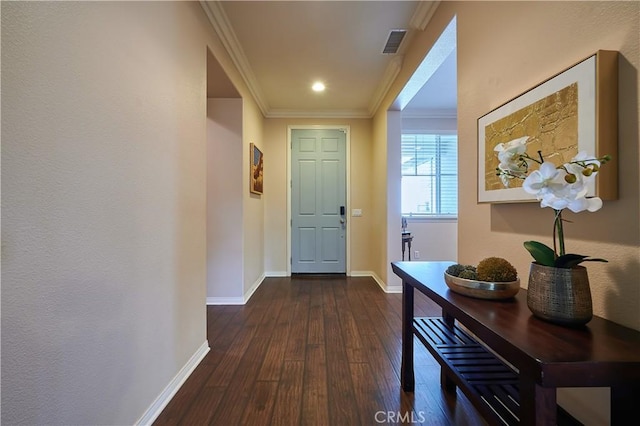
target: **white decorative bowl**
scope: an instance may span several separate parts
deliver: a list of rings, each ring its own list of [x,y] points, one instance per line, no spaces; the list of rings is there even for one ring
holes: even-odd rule
[[[444,275],[445,282],[450,290],[466,296],[483,299],[507,299],[515,296],[518,292],[520,288],[520,280],[518,277],[515,281],[507,282],[491,282],[472,280],[462,278],[450,275],[445,272]]]

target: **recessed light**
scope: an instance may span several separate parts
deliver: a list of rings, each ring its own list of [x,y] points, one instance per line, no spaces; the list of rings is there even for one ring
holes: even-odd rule
[[[325,90],[325,85],[321,82],[315,82],[312,86],[312,90],[316,92],[321,92]]]

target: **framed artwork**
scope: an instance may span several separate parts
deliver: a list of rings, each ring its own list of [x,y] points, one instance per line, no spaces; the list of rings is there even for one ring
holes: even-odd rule
[[[617,98],[618,52],[601,50],[516,97],[478,119],[478,202],[502,203],[532,201],[536,198],[522,189],[522,182],[514,178],[507,189],[496,172],[499,161],[494,149],[496,145],[527,136],[526,151],[532,157],[538,157],[538,151],[548,160],[558,165],[568,162],[580,151],[585,151],[590,155],[598,157],[608,154],[613,158],[601,171],[589,189],[588,195],[610,200],[617,198]]]
[[[263,154],[257,146],[250,142],[250,192],[256,194],[263,194]]]

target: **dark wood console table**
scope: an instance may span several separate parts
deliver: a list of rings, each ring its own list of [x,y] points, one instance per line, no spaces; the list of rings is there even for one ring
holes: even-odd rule
[[[526,302],[526,290],[521,290],[515,298],[501,301],[475,299],[451,292],[444,282],[443,273],[452,262],[392,262],[392,270],[403,280],[402,347],[402,361],[401,382],[403,391],[414,392],[413,338],[415,334],[441,365],[441,385],[448,393],[460,387],[490,424],[555,425],[557,420],[556,387],[611,387],[611,423],[615,425],[626,424],[640,413],[640,332],[595,316],[586,326],[575,328],[562,327],[535,318],[528,309]],[[420,291],[442,307],[444,316],[435,318],[414,318],[414,289]]]

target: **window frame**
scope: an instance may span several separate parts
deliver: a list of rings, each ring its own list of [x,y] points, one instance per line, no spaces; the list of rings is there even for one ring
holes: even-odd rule
[[[410,222],[450,222],[457,221],[459,213],[458,208],[455,215],[429,214],[407,213],[402,212],[402,206],[401,209],[401,216],[405,218]],[[455,135],[457,144],[456,149],[456,153],[458,157],[459,147],[458,132],[455,130],[435,130],[431,129],[427,130],[423,129],[403,129],[401,132],[401,137],[400,148],[402,151],[402,135],[425,135],[448,136]],[[401,167],[401,182],[403,176],[423,176],[421,175],[403,175]],[[457,176],[459,176],[459,168],[456,166]],[[438,182],[440,179],[440,175],[438,172],[437,176]],[[460,165],[458,161],[456,165]]]

